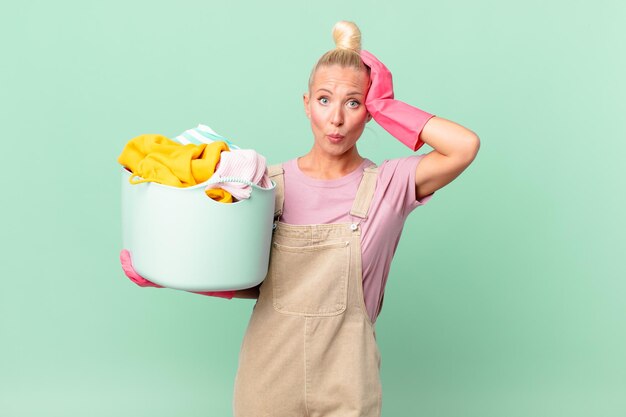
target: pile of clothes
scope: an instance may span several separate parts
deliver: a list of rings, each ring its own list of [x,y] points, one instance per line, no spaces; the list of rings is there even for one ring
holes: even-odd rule
[[[268,175],[265,157],[252,150],[240,148],[216,133],[208,126],[200,124],[195,128],[186,131],[176,137],[177,142],[158,134],[143,134],[128,141],[117,161],[133,174],[129,179],[130,183],[135,184],[146,182],[153,182],[176,187],[187,187],[197,185],[212,179],[217,180],[230,177],[246,180],[264,188],[271,188],[271,182]],[[207,185],[205,189],[207,196],[218,202],[229,203],[249,198],[251,194],[251,186],[243,183],[235,182],[215,182]]]

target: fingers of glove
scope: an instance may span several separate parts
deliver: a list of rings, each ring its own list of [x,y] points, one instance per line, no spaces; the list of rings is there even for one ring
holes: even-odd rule
[[[127,249],[123,249],[120,254],[120,260],[122,268],[128,278],[136,284],[142,287],[152,287],[163,288],[160,285],[153,283],[139,275],[135,270],[132,265],[130,253]]]
[[[223,291],[219,292],[213,291],[201,292],[191,291],[194,293],[202,295],[210,296],[214,296],[223,298],[232,299],[235,293],[235,291]]]
[[[388,70],[383,63],[376,58],[373,54],[366,50],[361,50],[360,55],[362,60],[369,68],[378,72]]]
[[[391,79],[391,73],[389,69],[371,53],[365,50],[361,50],[360,56],[363,62],[369,67],[375,78],[384,80]]]
[[[361,57],[364,63],[370,67],[370,80],[371,82],[366,99],[366,106],[368,100],[375,99],[393,99],[394,95],[393,90],[393,86],[392,75],[385,65],[373,56],[372,54],[365,50],[361,50]]]

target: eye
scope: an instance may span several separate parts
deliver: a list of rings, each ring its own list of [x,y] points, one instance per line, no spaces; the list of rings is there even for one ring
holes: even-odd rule
[[[349,100],[349,104],[348,102],[350,108],[357,108],[360,104],[359,102],[355,100],[351,100],[350,102]]]
[[[322,97],[318,98],[318,101],[322,104],[327,104],[328,102],[328,98],[326,97]]]

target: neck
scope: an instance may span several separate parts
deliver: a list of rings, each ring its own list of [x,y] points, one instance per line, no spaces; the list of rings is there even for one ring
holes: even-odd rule
[[[297,160],[300,170],[308,176],[319,179],[337,179],[349,174],[359,167],[364,158],[360,156],[355,146],[343,155],[330,155],[320,152],[314,147],[305,155]]]

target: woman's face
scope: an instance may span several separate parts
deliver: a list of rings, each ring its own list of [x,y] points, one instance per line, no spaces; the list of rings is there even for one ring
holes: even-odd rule
[[[337,65],[333,65],[319,68],[315,74],[310,92],[304,94],[304,105],[307,116],[310,120],[315,142],[314,147],[332,156],[341,156],[352,149],[363,132],[365,125],[371,118],[365,107],[365,99],[369,82],[369,77],[365,71],[360,71],[350,68],[343,68]]]

